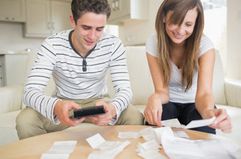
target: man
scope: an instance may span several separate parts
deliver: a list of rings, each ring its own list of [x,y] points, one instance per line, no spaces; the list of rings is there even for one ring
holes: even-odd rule
[[[41,134],[62,130],[70,126],[74,126],[84,121],[87,121],[97,125],[130,124],[143,124],[143,119],[142,114],[132,106],[128,107],[132,96],[132,92],[130,86],[125,54],[125,49],[120,41],[117,37],[103,33],[104,27],[111,12],[107,0],[73,0],[71,5],[72,13],[70,20],[73,30],[68,30],[49,37],[44,41],[39,52],[37,54],[37,58],[34,64],[27,81],[24,92],[24,102],[28,107],[23,110],[18,116],[16,122],[16,127],[19,138],[21,139]],[[98,115],[77,119],[73,119],[69,117],[69,111],[92,105],[103,105],[106,113],[103,115]],[[116,96],[112,99],[108,98],[105,78],[109,68]],[[52,74],[56,85],[56,92],[55,96],[46,96],[43,92]]]

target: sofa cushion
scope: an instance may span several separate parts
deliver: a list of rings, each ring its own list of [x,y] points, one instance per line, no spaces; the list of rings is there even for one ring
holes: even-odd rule
[[[132,89],[133,93],[133,97],[132,104],[135,105],[146,105],[147,101],[147,98],[154,92],[153,87],[151,76],[148,65],[146,57],[145,48],[144,46],[128,46],[126,52],[128,68],[130,79]]]
[[[14,111],[21,109],[22,97],[23,91],[23,87],[21,86],[19,86],[15,85],[17,86],[0,87],[0,95],[1,99],[0,106],[0,114],[3,113]]]
[[[217,50],[216,52],[215,63],[214,67],[213,82],[213,92],[215,100],[215,103],[222,104],[224,105],[227,104],[225,96],[224,77],[223,64],[222,66],[221,58]]]
[[[17,132],[15,127],[16,125],[15,121],[17,116],[20,111],[19,109],[19,111],[15,111],[7,113],[4,113],[0,115],[0,145],[1,145],[13,142],[18,140]]]

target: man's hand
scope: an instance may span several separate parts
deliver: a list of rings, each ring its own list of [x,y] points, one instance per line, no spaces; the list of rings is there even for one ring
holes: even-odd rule
[[[79,109],[80,107],[79,105],[71,101],[66,101],[60,100],[55,104],[54,111],[54,115],[56,115],[60,122],[65,125],[70,126],[75,126],[80,123],[84,121],[85,119],[86,118],[74,119],[70,119],[69,115],[69,111],[73,109]]]
[[[110,123],[113,117],[114,118],[116,115],[116,111],[115,107],[111,104],[101,100],[96,102],[96,106],[101,105],[103,105],[105,110],[105,114],[91,116],[87,117],[87,120],[94,124],[99,125],[106,125]]]
[[[205,111],[205,115],[203,115],[205,119],[206,118],[210,118],[214,116],[216,117],[216,118],[214,122],[215,123],[209,126],[216,129],[219,129],[224,132],[227,133],[231,132],[232,128],[232,126],[230,118],[226,111],[223,109],[213,109]]]
[[[148,102],[146,107],[144,111],[144,115],[145,119],[149,124],[154,125],[161,126],[161,121],[162,107],[161,96],[158,94],[155,93],[153,94],[148,98]]]

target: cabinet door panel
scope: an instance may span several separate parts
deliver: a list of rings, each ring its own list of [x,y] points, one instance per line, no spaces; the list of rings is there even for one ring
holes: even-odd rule
[[[25,1],[23,0],[0,0],[0,21],[7,21],[20,22],[24,22],[25,20]]]
[[[28,58],[28,54],[22,53],[18,53],[20,54],[6,54],[4,58],[4,70],[5,74],[4,75],[5,82],[3,83],[7,86],[16,85],[24,85],[26,81],[27,71]]]
[[[114,20],[120,18],[130,16],[130,0],[109,0],[109,3],[111,7],[112,11],[111,15],[110,20]]]
[[[25,36],[32,37],[46,37],[50,35],[51,33],[51,27],[50,14],[50,10],[49,1],[47,0],[26,0],[26,10],[27,12],[26,17]]]
[[[63,30],[70,29],[71,27],[69,20],[69,18],[71,14],[71,4],[68,2],[55,1],[51,1],[51,12],[52,26],[52,33],[56,33],[61,31]]]

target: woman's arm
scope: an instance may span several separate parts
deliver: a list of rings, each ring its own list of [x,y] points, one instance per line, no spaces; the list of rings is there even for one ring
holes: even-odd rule
[[[153,85],[154,83],[154,88],[155,92],[154,93],[158,94],[162,97],[161,98],[162,103],[167,103],[169,100],[168,86],[164,86],[164,84],[161,71],[160,68],[158,60],[158,58],[151,55],[147,53],[147,59],[149,67],[150,72],[152,77]]]
[[[167,103],[169,100],[168,90],[167,86],[164,86],[162,76],[160,69],[159,63],[158,62],[158,58],[151,55],[147,53],[147,57],[148,63],[152,78],[154,86],[155,92],[148,98],[148,102],[146,107],[144,113],[145,118],[149,124],[161,126],[160,120],[161,122],[162,107],[162,103]]]
[[[203,55],[199,58],[199,65],[198,80],[196,98],[196,108],[203,118],[209,118],[215,116],[216,118],[214,124],[210,125],[212,127],[216,129],[220,129],[224,132],[230,132],[232,128],[231,122],[230,118],[225,110],[221,109],[215,109],[214,106],[214,98],[212,92],[212,86],[213,74],[215,59],[215,53],[214,49],[210,49]]]
[[[199,67],[198,73],[197,90],[195,102],[196,104],[196,108],[203,118],[207,118],[209,117],[207,113],[209,109],[210,110],[214,109],[214,98],[212,92],[212,86],[213,74],[215,58],[215,53],[214,49],[210,49],[204,54],[200,57],[198,61]]]

